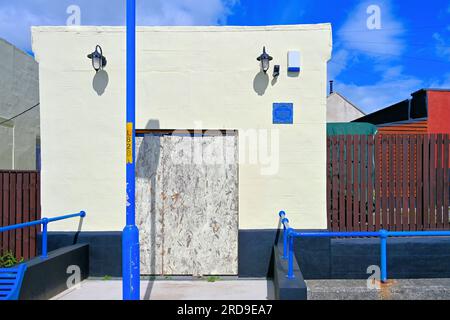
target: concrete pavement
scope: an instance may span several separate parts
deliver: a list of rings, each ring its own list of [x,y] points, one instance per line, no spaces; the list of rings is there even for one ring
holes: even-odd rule
[[[450,300],[450,279],[445,278],[443,279],[408,279],[390,280],[385,284],[380,284],[379,288],[368,289],[367,280],[306,280],[308,288],[308,300]]]
[[[215,282],[208,282],[205,280],[171,280],[141,281],[141,299],[146,300],[262,300],[273,299],[273,287],[272,282],[264,279],[260,280],[219,280]],[[122,284],[121,280],[90,280],[89,279],[80,283],[79,287],[69,289],[53,298],[55,300],[121,300],[122,296]]]

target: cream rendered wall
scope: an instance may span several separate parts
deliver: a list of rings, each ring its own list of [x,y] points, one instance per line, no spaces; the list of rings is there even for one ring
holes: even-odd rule
[[[277,228],[277,213],[281,208],[287,211],[294,226],[304,228],[326,228],[326,62],[330,59],[332,44],[330,24],[254,27],[138,27],[137,46],[137,129],[158,127],[162,129],[238,129],[279,129],[279,170],[275,175],[267,176],[261,175],[261,165],[241,164],[239,168],[239,228],[244,229]],[[40,65],[42,181],[42,214],[49,216],[85,209],[88,213],[82,230],[122,230],[125,222],[125,53],[125,29],[119,27],[33,27],[33,49]],[[261,52],[264,44],[274,59],[271,65],[281,64],[281,73],[277,81],[272,81],[271,75],[265,92],[261,95],[261,76],[256,58]],[[294,102],[294,125],[272,125],[272,102]],[[99,43],[108,61],[107,76],[97,77],[86,56]],[[287,50],[300,50],[302,57],[302,70],[298,77],[287,74]],[[51,230],[74,230],[74,221],[51,225]],[[101,96],[93,89],[106,79],[108,84]]]

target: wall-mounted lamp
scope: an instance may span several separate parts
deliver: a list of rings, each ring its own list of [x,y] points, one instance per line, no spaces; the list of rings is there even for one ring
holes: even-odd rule
[[[102,49],[99,45],[97,45],[94,52],[88,55],[87,57],[92,60],[92,65],[95,71],[97,72],[105,67],[107,63],[107,59],[103,56]]]
[[[270,56],[270,55],[266,53],[265,47],[263,47],[263,53],[256,59],[261,62],[261,66],[265,74],[267,72],[270,66],[270,61],[274,59]]]

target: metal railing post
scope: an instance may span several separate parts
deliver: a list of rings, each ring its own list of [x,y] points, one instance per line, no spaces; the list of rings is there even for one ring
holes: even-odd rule
[[[282,220],[283,224],[283,257],[281,257],[285,260],[288,259],[288,246],[289,248],[288,239],[288,232],[286,226],[284,225],[284,221],[285,222],[289,223],[289,220],[285,218]]]
[[[294,236],[290,234],[293,230],[290,227],[287,231],[288,237],[289,246],[288,263],[288,273],[287,278],[289,279],[293,279],[295,278],[293,269],[294,251]]]
[[[42,237],[42,248],[41,257],[42,259],[46,259],[48,256],[48,252],[47,254],[48,249],[47,249],[48,231],[48,218],[43,218],[42,221],[43,226]]]
[[[288,226],[289,221],[286,217],[286,215],[285,211],[280,211],[279,214],[280,219],[283,226],[283,254],[282,259],[286,260],[287,259],[288,259],[288,231],[289,224]]]
[[[388,231],[384,230],[380,230],[380,245],[381,265],[381,282],[385,283],[387,280],[387,245]]]

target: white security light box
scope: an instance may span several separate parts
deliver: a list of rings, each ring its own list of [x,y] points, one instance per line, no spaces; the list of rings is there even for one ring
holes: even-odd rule
[[[298,51],[288,51],[288,72],[300,72],[300,52]]]

